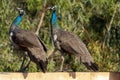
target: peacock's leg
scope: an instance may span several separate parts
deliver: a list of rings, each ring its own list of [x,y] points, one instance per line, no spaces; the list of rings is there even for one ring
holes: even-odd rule
[[[63,67],[64,61],[64,56],[62,54],[61,58],[62,60],[60,68],[60,71],[63,71]]]
[[[21,73],[23,71],[24,63],[25,65],[26,56],[23,56],[23,60],[19,70]]]
[[[22,55],[23,59],[22,63],[20,67],[19,72],[25,72],[28,67],[29,67],[30,61],[30,59],[26,66],[24,66],[25,64],[26,59],[27,61],[27,56],[24,52],[24,55]]]
[[[28,64],[24,67],[22,69],[23,73],[28,67],[29,69],[29,67],[31,60],[29,60]]]

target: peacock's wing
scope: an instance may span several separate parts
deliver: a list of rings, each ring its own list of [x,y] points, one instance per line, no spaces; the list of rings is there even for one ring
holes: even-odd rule
[[[56,31],[56,33],[57,37],[56,42],[59,42],[59,46],[62,48],[60,49],[70,54],[75,54],[78,59],[82,61],[83,65],[84,63],[85,65],[88,69],[93,69],[91,70],[97,71],[98,69],[98,68],[97,64],[95,64],[93,59],[88,50],[85,44],[75,35],[67,31],[65,31],[58,29],[60,30]]]
[[[57,40],[59,43],[62,49],[66,51],[67,52],[76,54],[80,54],[82,57],[82,55],[86,55],[90,56],[88,55],[89,53],[84,43],[75,35],[67,31],[64,31],[60,29],[57,31],[56,30],[57,34],[56,32],[57,36]]]
[[[12,37],[15,43],[21,46],[26,47],[40,47],[41,44],[38,38],[33,32],[25,30],[17,29],[15,31],[14,29],[13,36]]]
[[[46,55],[45,51],[41,48],[35,47],[31,47],[33,48],[28,48],[28,54],[31,60],[36,63],[39,68],[42,68],[40,69],[44,72],[46,72],[47,66],[47,62]]]
[[[13,38],[15,43],[23,47],[26,47],[28,52],[28,54],[31,60],[37,64],[42,70],[44,73],[46,71],[46,67],[47,63],[45,62],[47,62],[46,57],[46,53],[45,52],[46,48],[44,44],[33,32],[25,30],[17,29],[15,31],[14,29],[13,35],[14,33]]]

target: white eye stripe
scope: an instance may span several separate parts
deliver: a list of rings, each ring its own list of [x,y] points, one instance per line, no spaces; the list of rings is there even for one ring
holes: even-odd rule
[[[20,12],[24,12],[24,10],[20,10]]]

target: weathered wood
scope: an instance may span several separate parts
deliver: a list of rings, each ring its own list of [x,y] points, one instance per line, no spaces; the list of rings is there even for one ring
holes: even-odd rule
[[[120,73],[108,72],[53,72],[43,73],[39,72],[31,73],[17,73],[5,72],[1,72],[0,75],[0,80],[120,80]]]

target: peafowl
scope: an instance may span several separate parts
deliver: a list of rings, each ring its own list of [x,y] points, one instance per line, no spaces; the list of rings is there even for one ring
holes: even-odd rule
[[[79,61],[81,61],[87,68],[87,69],[95,71],[98,71],[99,67],[98,69],[98,66],[94,61],[87,48],[86,49],[86,45],[74,34],[70,32],[62,30],[59,26],[57,20],[56,8],[55,6],[53,7],[49,7],[48,9],[52,10],[52,14],[50,22],[51,26],[51,37],[55,47],[55,49],[53,53],[55,53],[57,49],[58,50],[61,52],[62,56],[62,61],[60,69],[60,71],[63,71],[64,55],[66,53],[68,53],[70,55],[75,55]]]
[[[22,21],[22,17],[24,14],[24,10],[20,9],[18,9],[19,13],[19,15],[15,18],[10,27],[9,33],[10,39],[14,47],[20,50],[26,51],[28,55],[30,58],[30,60],[37,64],[38,67],[42,69],[41,70],[45,73],[46,72],[47,62],[46,53],[47,49],[44,44],[38,36],[37,38],[37,35],[31,31],[25,30],[20,29],[19,26],[20,22]]]

